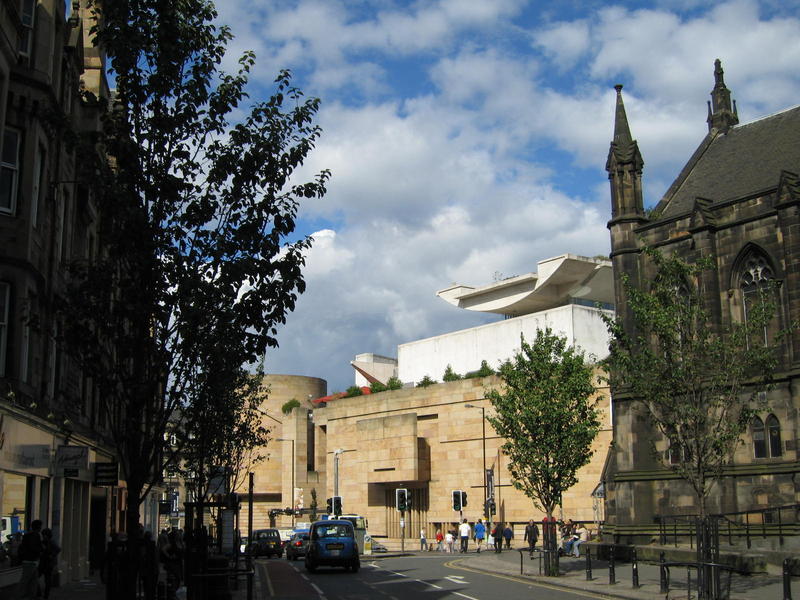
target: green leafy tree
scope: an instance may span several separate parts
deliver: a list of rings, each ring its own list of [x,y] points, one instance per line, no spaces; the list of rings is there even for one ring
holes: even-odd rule
[[[295,398],[293,398],[288,401],[282,405],[281,410],[284,415],[288,415],[296,408],[300,406],[300,402]]]
[[[488,364],[487,360],[482,360],[480,368],[478,370],[469,372],[465,374],[464,378],[469,379],[487,377],[495,374],[495,372]]]
[[[347,388],[344,397],[352,397],[359,396],[363,395],[363,390],[358,386],[354,385]]]
[[[391,376],[387,381],[386,387],[390,390],[397,390],[402,389],[403,383],[395,376]]]
[[[423,388],[436,384],[437,382],[427,375],[426,375],[417,383],[416,387],[421,387]]]
[[[508,458],[512,485],[531,499],[534,505],[552,518],[555,508],[560,504],[563,492],[576,484],[576,471],[589,462],[593,453],[591,446],[601,426],[594,398],[593,367],[585,362],[583,354],[568,346],[566,339],[546,330],[538,330],[536,338],[531,345],[521,336],[521,349],[514,357],[501,365],[498,373],[502,383],[501,388],[488,391],[486,396],[494,408],[494,415],[487,414],[487,419],[504,442],[500,448]]]
[[[652,440],[654,454],[662,463],[686,480],[696,495],[700,515],[707,515],[707,498],[741,441],[755,410],[765,406],[758,393],[766,391],[777,363],[776,356],[782,333],[771,336],[775,315],[774,288],[768,285],[758,289],[747,301],[747,322],[724,327],[715,322],[701,296],[699,286],[704,273],[714,266],[708,259],[689,264],[674,256],[664,256],[660,251],[648,248],[644,253],[654,269],[652,280],[646,287],[637,287],[624,275],[623,282],[632,321],[632,330],[626,330],[621,319],[606,319],[612,339],[610,356],[606,361],[615,395],[622,392],[637,401],[659,435]]]
[[[311,238],[293,235],[299,200],[323,196],[328,173],[323,171],[310,182],[299,181],[296,173],[321,134],[314,120],[320,101],[303,98],[287,71],[280,72],[270,96],[245,108],[247,80],[255,59],[252,51],[244,54],[234,75],[218,69],[232,36],[228,28],[216,26],[216,10],[209,0],[96,2],[100,26],[93,31],[95,42],[106,54],[116,82],[115,102],[105,114],[103,136],[81,142],[104,151],[98,164],[90,158],[99,153],[81,152],[82,187],[96,195],[102,227],[97,258],[73,266],[77,282],[65,302],[65,337],[71,351],[99,389],[101,419],[116,450],[127,485],[126,528],[133,533],[140,518],[140,504],[167,465],[179,463],[182,455],[196,464],[197,489],[202,490],[210,467],[228,459],[215,441],[195,437],[210,431],[223,432],[217,421],[222,413],[228,425],[247,423],[252,398],[240,396],[245,365],[257,363],[269,347],[277,346],[276,327],[285,321],[305,287],[301,271]],[[167,432],[183,432],[176,447],[165,444]]]
[[[388,386],[378,381],[375,381],[370,384],[370,389],[371,393],[379,393],[388,390]]]
[[[461,380],[462,376],[455,372],[450,364],[448,364],[443,375],[442,380],[446,382]]]

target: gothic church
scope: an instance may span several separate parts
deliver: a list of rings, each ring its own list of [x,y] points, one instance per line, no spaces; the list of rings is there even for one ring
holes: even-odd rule
[[[800,105],[740,126],[735,102],[725,85],[720,60],[715,61],[715,82],[708,108],[708,132],[657,206],[648,214],[644,211],[642,189],[643,158],[629,128],[621,92],[622,86],[617,86],[614,134],[606,166],[610,178],[612,214],[609,224],[617,313],[629,329],[631,319],[620,277],[626,273],[635,285],[644,285],[654,275],[641,250],[648,245],[692,262],[703,256],[713,257],[717,267],[701,285],[708,310],[722,326],[746,319],[743,298],[754,287],[773,279],[779,286],[778,321],[782,328],[800,317]],[[800,463],[798,459],[798,409],[800,405],[800,332],[795,331],[784,346],[774,387],[768,394],[768,409],[754,418],[731,464],[709,499],[709,512],[725,514],[800,503]],[[638,416],[633,400],[620,391],[613,396],[614,442],[604,474],[607,527],[619,539],[652,537],[659,515],[687,515],[697,513],[692,489],[658,462],[651,451],[652,432],[646,419]]]

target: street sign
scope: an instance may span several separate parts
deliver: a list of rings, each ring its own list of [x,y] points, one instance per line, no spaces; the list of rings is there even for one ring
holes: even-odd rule
[[[108,463],[95,463],[94,486],[118,486],[118,476],[119,466],[117,462],[112,462]]]

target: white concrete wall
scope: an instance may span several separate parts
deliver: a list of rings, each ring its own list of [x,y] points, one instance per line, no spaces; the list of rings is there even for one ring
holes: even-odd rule
[[[583,350],[591,361],[604,358],[608,353],[608,333],[598,309],[579,305],[567,305],[558,308],[407,343],[398,346],[399,377],[404,383],[417,382],[427,375],[439,382],[448,364],[459,374],[479,369],[482,360],[486,360],[491,368],[497,368],[502,361],[511,357],[519,348],[520,334],[524,334],[526,340],[533,341],[539,328],[550,327],[553,332],[570,340],[571,344]]]

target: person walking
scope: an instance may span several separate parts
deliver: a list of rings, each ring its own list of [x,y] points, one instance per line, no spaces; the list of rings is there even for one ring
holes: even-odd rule
[[[505,540],[506,544],[506,549],[511,549],[511,541],[513,538],[513,530],[510,523],[508,524],[503,531],[503,536]]]
[[[482,519],[479,519],[474,529],[476,543],[477,545],[477,553],[480,553],[483,542],[485,537],[486,531],[486,527],[482,521]]]
[[[423,552],[427,550],[428,548],[425,529],[423,527],[420,531],[420,550]]]
[[[468,543],[471,532],[471,528],[466,518],[465,518],[459,526],[460,546],[460,552],[465,554],[468,550]]]
[[[55,542],[51,529],[47,528],[42,530],[42,541],[43,547],[38,569],[39,573],[44,579],[43,599],[48,599],[52,584],[52,577],[54,569],[57,563],[56,557],[61,550],[60,546]]]
[[[442,553],[443,549],[443,543],[444,537],[441,531],[441,529],[437,529],[437,531],[435,537],[437,544],[437,551]]]
[[[492,531],[492,535],[494,544],[495,553],[501,553],[502,549],[503,531],[503,524],[498,521]]]
[[[528,542],[529,553],[532,555],[539,537],[539,532],[537,524],[531,519],[526,527],[525,526],[524,541]]]
[[[446,553],[453,553],[454,549],[454,537],[452,531],[448,530],[445,537],[446,547]]]
[[[43,551],[43,542],[41,533],[42,525],[42,521],[38,519],[31,521],[30,530],[23,535],[19,548],[19,558],[21,562],[22,572],[18,586],[18,598],[21,600],[35,600],[38,595],[39,562]]]

